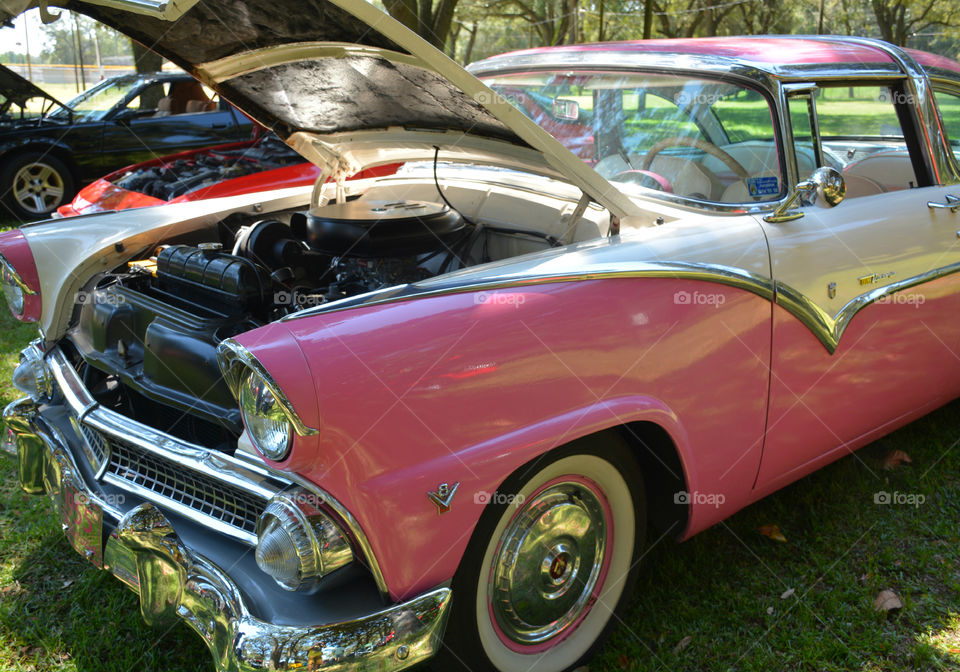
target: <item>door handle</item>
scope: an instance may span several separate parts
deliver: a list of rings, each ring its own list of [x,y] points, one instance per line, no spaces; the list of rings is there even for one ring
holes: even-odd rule
[[[220,129],[227,128],[228,124],[224,123],[216,123],[211,125],[211,128],[216,129]],[[956,200],[960,201],[960,198]]]
[[[940,203],[931,201],[927,203],[928,208],[933,209],[949,209],[952,213],[956,213],[960,208],[960,197],[954,196],[946,193],[945,197],[946,203]]]

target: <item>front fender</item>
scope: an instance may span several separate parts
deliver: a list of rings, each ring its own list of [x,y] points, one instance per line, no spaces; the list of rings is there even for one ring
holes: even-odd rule
[[[520,464],[578,437],[634,421],[654,421],[670,434],[679,451],[690,491],[716,490],[723,494],[720,506],[692,506],[687,534],[712,524],[748,502],[761,454],[769,372],[771,304],[768,299],[744,290],[703,281],[662,278],[615,278],[436,296],[324,314],[269,325],[238,338],[257,356],[257,342],[274,341],[265,330],[290,330],[311,370],[274,356],[269,370],[282,388],[303,375],[313,376],[320,424],[318,436],[295,441],[289,459],[281,465],[324,487],[354,514],[370,540],[392,595],[399,599],[451,579],[485,504],[483,493],[492,493]],[[440,513],[427,495],[442,483],[461,483],[448,512]],[[683,293],[712,296],[709,303],[685,303],[675,298]],[[295,406],[308,407],[308,401],[288,395]]]

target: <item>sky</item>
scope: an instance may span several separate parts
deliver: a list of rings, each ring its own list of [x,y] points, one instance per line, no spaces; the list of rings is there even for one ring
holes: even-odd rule
[[[29,49],[31,56],[38,56],[44,47],[44,37],[39,12],[36,8],[19,15],[13,22],[14,28],[0,28],[0,52],[12,51],[16,53],[26,53],[26,43],[29,42]],[[63,11],[56,8],[50,8],[51,12]]]

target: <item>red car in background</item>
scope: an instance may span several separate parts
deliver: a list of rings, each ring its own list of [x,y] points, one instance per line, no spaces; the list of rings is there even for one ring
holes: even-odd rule
[[[216,198],[283,188],[313,185],[321,171],[272,134],[261,132],[251,140],[184,152],[136,164],[111,173],[91,183],[79,191],[72,202],[58,208],[57,215],[61,217]],[[392,164],[362,171],[350,178],[357,179],[393,174],[400,164]]]

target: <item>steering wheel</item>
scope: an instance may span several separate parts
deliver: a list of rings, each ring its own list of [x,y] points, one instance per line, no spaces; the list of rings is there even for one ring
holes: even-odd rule
[[[668,179],[652,171],[640,169],[628,169],[620,172],[609,178],[612,181],[632,182],[641,186],[670,193],[673,193],[673,188]]]
[[[674,136],[659,141],[650,148],[644,157],[641,169],[648,170],[656,156],[663,150],[669,147],[680,146],[692,147],[703,151],[720,160],[734,172],[740,180],[746,181],[750,175],[746,170],[733,156],[709,142],[697,138]]]

